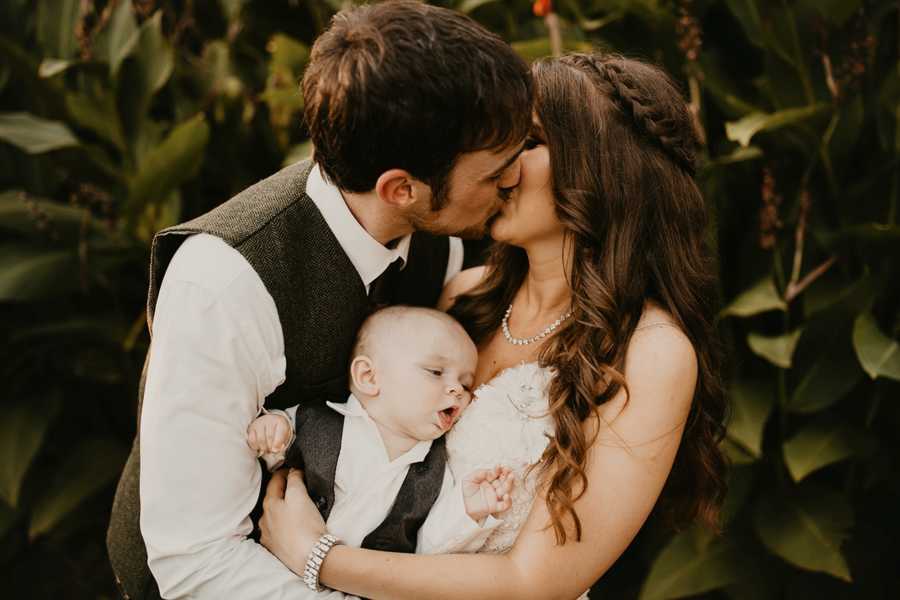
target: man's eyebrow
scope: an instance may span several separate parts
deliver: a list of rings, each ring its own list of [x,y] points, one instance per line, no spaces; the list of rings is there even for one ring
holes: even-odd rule
[[[524,140],[522,144],[517,151],[513,154],[499,167],[488,176],[484,179],[489,179],[487,180],[498,178],[502,172],[510,166],[519,156],[523,152],[525,145]]]

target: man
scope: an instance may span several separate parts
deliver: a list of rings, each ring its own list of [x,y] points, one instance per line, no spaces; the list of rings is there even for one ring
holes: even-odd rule
[[[346,366],[356,330],[373,304],[434,305],[444,282],[461,269],[462,242],[444,235],[481,236],[507,191],[519,182],[518,156],[530,125],[532,92],[528,67],[506,44],[461,14],[407,0],[351,9],[338,14],[330,27],[316,42],[303,83],[306,119],[315,148],[314,159],[288,167],[193,221],[159,232],[152,246],[148,317],[152,342],[141,383],[139,435],[118,487],[108,537],[109,555],[122,591],[128,597],[262,598],[303,596],[303,582],[250,538],[251,514],[260,493],[261,469],[244,441],[247,426],[262,410],[334,397],[346,391]]]

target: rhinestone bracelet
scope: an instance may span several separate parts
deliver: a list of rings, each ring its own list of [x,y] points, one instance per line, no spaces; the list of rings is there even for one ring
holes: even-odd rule
[[[325,588],[319,585],[319,572],[325,557],[334,545],[342,543],[336,537],[328,533],[324,533],[318,540],[311,551],[306,563],[302,579],[307,587],[311,590],[317,592],[322,592]]]

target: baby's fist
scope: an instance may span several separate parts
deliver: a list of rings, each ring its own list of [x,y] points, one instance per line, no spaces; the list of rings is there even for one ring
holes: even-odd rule
[[[292,438],[292,427],[288,418],[280,414],[265,414],[255,418],[248,428],[247,437],[247,444],[260,456],[267,454],[279,454],[285,451]]]

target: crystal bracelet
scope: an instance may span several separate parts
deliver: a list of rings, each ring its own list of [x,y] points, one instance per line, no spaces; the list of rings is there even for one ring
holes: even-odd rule
[[[311,590],[317,592],[322,592],[325,588],[319,585],[319,572],[325,557],[334,545],[341,543],[336,537],[326,532],[321,536],[313,547],[307,560],[302,578],[306,586]]]

